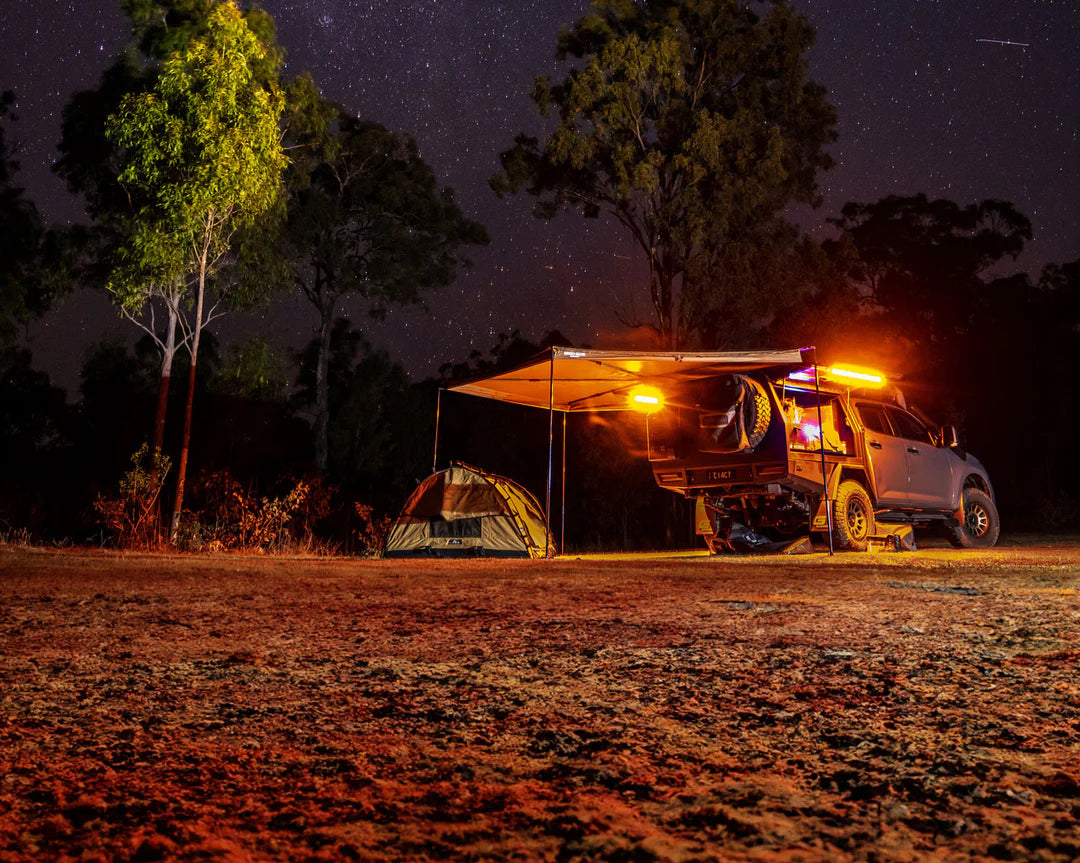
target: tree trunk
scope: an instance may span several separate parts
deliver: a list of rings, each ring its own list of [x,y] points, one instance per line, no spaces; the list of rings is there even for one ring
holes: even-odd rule
[[[327,302],[323,302],[320,312],[319,333],[319,353],[315,360],[315,468],[325,474],[329,453],[330,401],[328,374],[330,362],[330,335],[334,322],[334,307]]]
[[[198,291],[190,356],[190,363],[183,429],[170,534],[172,543],[177,544],[185,486],[192,421],[198,349],[201,335],[205,290],[206,265],[204,251],[204,259],[200,267]]]
[[[164,438],[168,399],[171,381],[171,371],[176,348],[175,341],[175,331],[177,323],[177,316],[175,310],[170,306],[165,345],[163,351],[159,389],[155,417],[153,440],[153,448],[156,453],[162,451],[164,446]]]
[[[662,266],[657,272],[659,301],[657,307],[658,327],[660,331],[663,350],[674,350],[678,348],[678,339],[673,316],[674,309],[673,296],[673,279],[669,270]]]
[[[151,483],[156,489],[158,481],[158,456],[163,450],[166,418],[171,379],[171,371],[176,348],[175,343],[175,332],[177,317],[175,309],[169,305],[169,319],[162,359],[161,371],[155,417],[153,437],[153,456],[151,464]],[[162,541],[163,508],[163,498],[159,495],[155,503],[153,515],[154,522],[153,527],[155,546]]]
[[[656,331],[660,339],[662,350],[671,350],[676,348],[677,336],[673,320],[674,302],[674,275],[667,259],[656,247],[645,249],[648,257],[650,272],[650,289],[651,299],[656,319]]]
[[[330,348],[330,336],[334,328],[334,317],[335,295],[333,291],[333,281],[321,267],[315,266],[314,306],[319,309],[319,351],[315,356],[315,469],[322,473],[326,473],[326,465],[329,460],[330,396],[329,384]]]

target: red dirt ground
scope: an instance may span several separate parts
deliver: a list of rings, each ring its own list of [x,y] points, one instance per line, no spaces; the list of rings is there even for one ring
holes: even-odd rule
[[[1075,860],[1080,856],[1080,541],[1039,541],[977,553],[937,549],[908,554],[709,559],[698,556],[577,558],[532,562],[397,562],[39,551],[0,546],[0,861],[27,860],[738,860],[772,861]]]

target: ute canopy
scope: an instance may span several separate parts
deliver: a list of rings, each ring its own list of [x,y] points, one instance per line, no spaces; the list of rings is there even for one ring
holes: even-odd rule
[[[433,474],[422,482],[408,499],[389,533],[384,550],[385,557],[502,557],[541,558],[555,550],[554,542],[548,531],[543,511],[533,496],[524,488],[511,480],[456,462],[451,467]]]
[[[812,349],[745,352],[660,352],[614,351],[552,347],[517,368],[450,386],[450,391],[563,412],[622,410],[630,408],[629,393],[636,387],[644,385],[664,389],[684,382],[727,374],[769,369],[786,372],[813,364]]]

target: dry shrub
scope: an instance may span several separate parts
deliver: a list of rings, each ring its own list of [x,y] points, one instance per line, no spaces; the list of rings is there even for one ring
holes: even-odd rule
[[[7,546],[23,548],[27,548],[33,545],[33,538],[30,530],[24,527],[18,528],[12,527],[5,522],[0,532],[0,546]]]
[[[121,548],[147,549],[157,547],[160,543],[159,521],[157,512],[158,502],[171,463],[169,457],[157,450],[151,451],[145,442],[131,457],[132,467],[120,480],[118,497],[106,497],[99,494],[93,505],[113,541]]]
[[[375,516],[373,507],[357,502],[355,508],[361,526],[355,531],[363,554],[372,557],[381,557],[393,520],[387,516]]]
[[[317,525],[335,511],[334,501],[339,492],[339,488],[327,482],[321,474],[297,479],[308,485],[308,492],[301,504],[293,520],[293,526],[298,540],[304,547],[312,548],[320,544],[315,535]]]
[[[198,484],[198,492],[204,506],[196,513],[187,513],[181,542],[188,548],[214,550],[237,550],[281,552],[293,547],[295,538],[289,527],[300,512],[310,493],[310,484],[303,480],[297,481],[287,495],[275,497],[259,497],[245,490],[226,470],[205,473]]]

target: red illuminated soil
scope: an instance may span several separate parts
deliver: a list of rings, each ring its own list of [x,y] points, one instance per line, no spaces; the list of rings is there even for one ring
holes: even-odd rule
[[[1080,857],[1080,542],[1010,545],[983,554],[937,549],[910,554],[718,559],[683,557],[565,559],[546,562],[379,562],[239,557],[167,557],[0,548],[0,859],[412,860],[1074,860]]]

